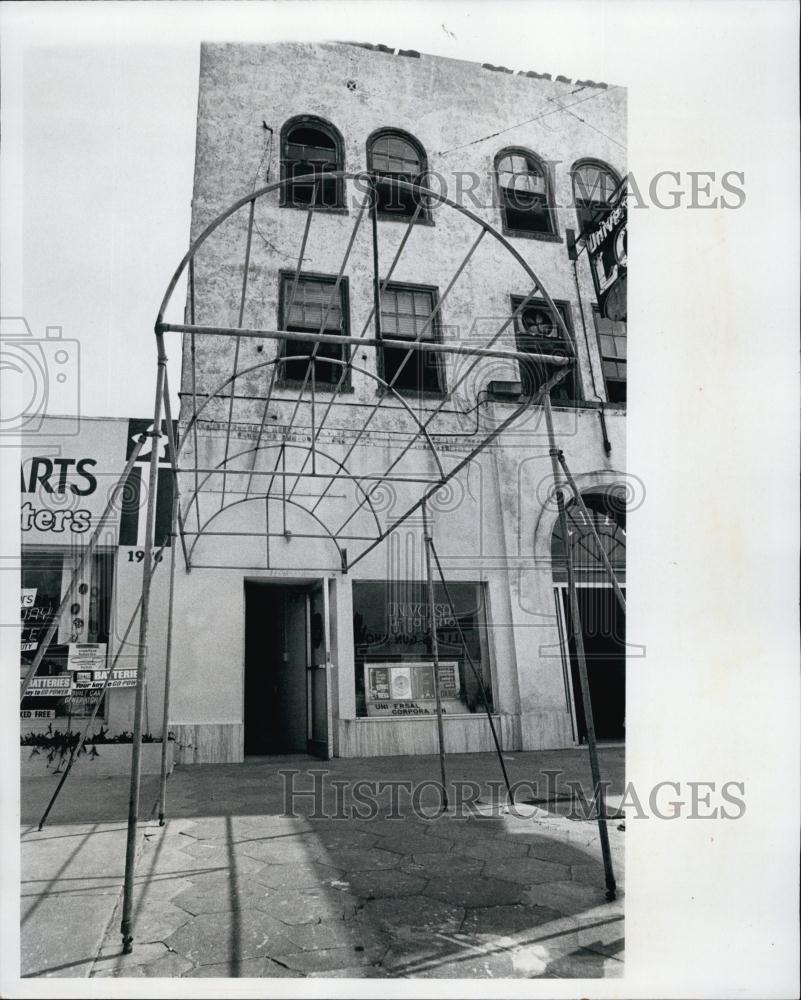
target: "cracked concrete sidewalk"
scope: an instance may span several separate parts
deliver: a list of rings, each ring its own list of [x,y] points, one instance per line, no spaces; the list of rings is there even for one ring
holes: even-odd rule
[[[300,786],[312,785],[304,771],[326,769],[333,780],[400,778],[422,781],[439,774],[436,757],[317,761],[306,757],[261,758],[244,764],[177,768],[168,784],[168,819],[164,828],[148,818],[156,786],[145,788],[134,909],[134,949],[122,956],[119,930],[125,830],[115,813],[111,783],[84,776],[70,798],[71,823],[55,808],[57,824],[23,832],[23,976],[289,977],[596,978],[623,975],[623,836],[616,822],[608,823],[619,893],[617,901],[607,903],[596,822],[574,820],[530,806],[521,806],[517,815],[484,808],[478,816],[420,819],[401,796],[401,818],[388,818],[388,809],[374,819],[313,818],[313,803],[301,800],[296,818],[285,817],[281,769],[294,768],[301,772]],[[590,781],[586,750],[507,754],[511,780],[541,778],[545,769],[561,769],[566,780]],[[498,781],[498,762],[493,754],[448,756],[448,780]],[[623,790],[623,748],[602,749],[603,775],[612,782],[610,801]],[[327,787],[328,815],[335,813],[335,800]],[[66,926],[77,928],[71,941],[60,931]],[[113,779],[125,792],[128,782]]]

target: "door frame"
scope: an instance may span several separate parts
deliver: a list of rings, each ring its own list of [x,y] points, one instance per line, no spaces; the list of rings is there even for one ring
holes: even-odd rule
[[[307,735],[307,753],[327,760],[333,758],[332,682],[331,684],[332,663],[331,650],[331,622],[329,581],[326,576],[316,580],[306,588],[305,599],[306,611]],[[311,635],[311,597],[319,589],[322,595],[323,613],[323,662],[313,662]],[[324,713],[325,737],[321,740],[314,740],[313,683],[313,673],[316,669],[324,671]]]
[[[576,694],[573,682],[573,673],[571,664],[567,631],[567,621],[565,613],[565,604],[567,600],[568,584],[565,580],[553,584],[559,642],[566,696],[568,702],[574,745],[579,746],[585,745],[580,741],[578,729],[576,706]],[[576,589],[613,589],[611,583],[598,581],[576,581]],[[624,667],[628,656],[627,652],[628,644],[624,643]]]
[[[248,584],[293,591],[305,597],[306,651],[306,711],[307,753],[326,759],[333,757],[332,695],[331,672],[333,668],[331,653],[332,640],[329,583],[329,578],[325,576],[298,575],[283,577],[244,576],[243,581],[242,647],[241,684],[242,696],[240,710],[243,746],[245,737],[245,707],[247,676],[246,649],[247,617],[245,594]],[[326,722],[327,738],[324,745],[315,753],[311,748],[311,675],[310,600],[312,592],[318,587],[322,589],[323,601],[325,663],[316,669],[325,668]]]

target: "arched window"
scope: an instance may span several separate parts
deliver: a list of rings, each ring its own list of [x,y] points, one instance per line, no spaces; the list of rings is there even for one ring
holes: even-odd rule
[[[584,233],[594,229],[609,211],[613,194],[620,183],[620,178],[606,163],[594,160],[582,160],[575,163],[571,171],[574,201],[580,233]]]
[[[323,177],[322,175],[344,170],[344,158],[343,143],[340,133],[330,124],[321,119],[310,116],[300,116],[285,123],[281,136],[281,157],[282,180],[289,181],[282,190],[282,204],[298,207],[308,207],[313,203],[315,207],[330,208],[344,208],[344,185],[341,178]]]
[[[500,152],[495,158],[495,168],[498,184],[504,231],[513,235],[557,236],[557,228],[549,173],[545,164],[534,154],[527,150],[519,148],[509,148]]]
[[[413,216],[420,199],[416,193],[392,183],[393,179],[411,183],[420,182],[427,172],[427,160],[423,146],[410,134],[396,129],[381,129],[369,138],[367,144],[367,170],[385,182],[376,185],[377,212],[392,218],[407,219]],[[424,204],[417,218],[428,218]]]
[[[582,499],[606,554],[621,585],[625,582],[626,520],[625,505],[625,487],[611,486],[582,494]],[[607,582],[607,575],[596,542],[586,518],[567,489],[566,492],[566,509],[571,552],[577,582],[603,584]],[[559,519],[552,533],[551,552],[553,579],[557,582],[564,582],[566,578],[565,548]]]

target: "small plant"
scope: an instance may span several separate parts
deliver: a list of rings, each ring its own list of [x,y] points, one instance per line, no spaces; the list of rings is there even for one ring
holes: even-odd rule
[[[81,736],[80,732],[54,730],[51,723],[45,732],[29,732],[21,736],[21,747],[31,747],[31,757],[46,753],[48,766],[55,764],[54,774],[61,773],[61,767],[80,743]],[[107,728],[101,726],[98,732],[88,737],[80,748],[78,755],[87,754],[91,758],[99,757],[97,746],[117,744],[133,744],[133,733],[127,730],[110,737]],[[162,743],[161,737],[146,732],[142,737],[142,743]],[[174,734],[168,733],[168,740],[174,739]]]

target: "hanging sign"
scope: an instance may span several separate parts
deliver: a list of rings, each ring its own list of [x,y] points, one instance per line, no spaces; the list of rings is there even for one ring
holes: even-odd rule
[[[60,697],[65,697],[70,695],[72,687],[72,679],[70,674],[62,674],[46,677],[34,677],[31,682],[26,693],[26,697],[33,696]]]
[[[365,680],[365,697],[368,716],[423,716],[436,714],[436,695],[434,681],[434,665],[432,661],[422,662],[396,662],[368,663],[364,664]],[[458,664],[455,660],[439,663],[440,696],[443,714],[465,713],[470,710],[461,698]]]
[[[74,671],[90,671],[104,669],[106,661],[106,643],[70,643],[68,649],[67,670]]]
[[[104,669],[98,670],[76,672],[74,676],[74,690],[84,692],[99,690],[105,688],[118,688],[135,687],[137,682],[137,671],[135,667],[125,669],[115,669],[109,681],[108,677],[109,671]]]
[[[589,258],[598,305],[602,315],[613,321],[625,321],[627,313],[627,205],[624,191],[618,201],[596,228],[584,236]]]

